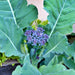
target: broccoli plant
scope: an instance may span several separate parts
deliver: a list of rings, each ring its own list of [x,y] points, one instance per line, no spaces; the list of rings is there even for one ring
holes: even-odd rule
[[[3,53],[8,57],[14,56],[18,56],[20,58],[19,60],[22,65],[23,66],[17,66],[15,70],[16,71],[13,71],[12,75],[61,75],[75,75],[75,43],[74,41],[71,45],[68,41],[67,35],[71,33],[72,33],[73,29],[72,27],[75,22],[75,1],[73,0],[44,0],[44,9],[49,13],[47,23],[45,23],[47,25],[42,24],[40,20],[37,21],[38,23],[37,27],[35,23],[36,28],[30,25],[35,21],[36,21],[38,15],[38,12],[35,6],[31,5],[28,6],[26,0],[0,0],[0,52]]]

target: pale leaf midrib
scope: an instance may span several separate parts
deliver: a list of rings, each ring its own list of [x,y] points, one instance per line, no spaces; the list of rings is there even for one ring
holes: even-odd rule
[[[12,13],[14,20],[15,23],[18,28],[20,27],[17,25],[17,23],[16,18],[14,12],[14,11],[10,2],[10,0],[7,0],[8,3]]]
[[[57,43],[53,48],[46,53],[43,57],[50,53],[51,52],[57,47],[59,47],[57,46],[61,44],[60,43],[65,39],[63,39]]]
[[[63,4],[63,6],[61,10],[55,23],[51,32],[49,36],[49,40],[56,26],[61,15],[65,5],[66,1],[67,0],[65,0]]]

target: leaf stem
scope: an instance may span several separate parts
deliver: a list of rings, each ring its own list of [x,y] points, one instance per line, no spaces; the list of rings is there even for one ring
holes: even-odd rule
[[[26,43],[24,43],[24,47],[26,52],[26,56],[28,53],[28,49],[27,51]]]

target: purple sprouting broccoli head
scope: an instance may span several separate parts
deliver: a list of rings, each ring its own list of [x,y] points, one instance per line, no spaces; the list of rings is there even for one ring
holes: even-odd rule
[[[37,31],[42,32],[46,31],[42,28],[40,27],[39,27],[38,26]]]
[[[40,45],[38,46],[44,46],[48,39],[48,35],[44,33],[45,30],[43,28],[39,27],[38,26],[37,30],[27,30],[24,35],[28,38],[26,39],[28,43],[34,46]]]
[[[38,40],[34,37],[32,44],[33,46],[37,46]]]
[[[36,56],[36,59],[39,59],[39,56]]]
[[[24,35],[27,36],[31,35],[31,30],[27,30]]]
[[[44,36],[44,39],[48,39],[49,38],[47,34],[42,35]]]
[[[27,39],[28,43],[31,43],[32,41],[32,36],[30,35],[26,37],[28,38]]]
[[[45,45],[46,41],[47,40],[41,40],[41,44],[40,42],[41,46]]]

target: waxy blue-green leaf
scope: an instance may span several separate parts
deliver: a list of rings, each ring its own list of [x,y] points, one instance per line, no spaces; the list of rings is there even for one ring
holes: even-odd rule
[[[46,10],[46,12],[47,10],[49,14],[48,19],[49,22],[52,29],[52,31],[50,33],[49,37],[51,37],[53,33],[57,31],[63,34],[67,34],[72,33],[72,29],[73,31],[72,26],[74,22],[75,24],[75,0],[45,0],[44,5],[44,6]]]
[[[49,55],[50,53],[50,52],[59,54],[63,54],[67,49],[68,42],[67,41],[67,37],[62,35],[61,33],[57,32],[55,33],[54,33],[48,41],[48,45],[46,46],[47,50],[46,54],[43,56],[45,57]]]
[[[9,57],[13,55],[16,56],[20,56],[21,58],[22,54],[20,51],[22,51],[20,49],[20,45],[22,38],[23,32],[19,27],[17,24],[13,9],[12,8],[10,1],[11,0],[0,0],[0,52],[5,53],[6,56]]]
[[[0,52],[4,52],[8,57],[13,55],[18,56],[22,56],[21,52],[18,51],[22,51],[20,49],[21,40],[22,40],[23,31],[20,29],[28,26],[29,26],[30,22],[37,18],[37,9],[33,6],[32,5],[28,6],[27,5],[27,1],[25,0],[0,0]]]
[[[49,55],[50,52],[53,52],[58,54],[61,53],[66,52],[67,48],[68,45],[66,36],[64,35],[71,33],[72,31],[72,26],[74,22],[75,24],[75,1],[73,0],[45,0],[44,3],[45,9],[48,11],[49,15],[48,17],[49,25],[51,29],[49,36],[48,46],[47,47],[48,51],[47,52],[44,56],[44,57]],[[61,32],[59,34],[56,32]]]
[[[5,19],[1,17],[0,18],[0,52],[5,53],[5,55],[9,57],[10,56],[14,55],[15,56],[22,56],[21,52],[20,51],[20,45],[22,38],[22,34],[23,34],[22,30],[21,30],[17,27],[18,26],[14,24],[13,19],[6,19],[8,18]]]
[[[75,71],[75,65],[74,60],[70,59],[68,59],[65,57],[63,57],[63,61],[66,66],[71,69],[74,69]]]
[[[30,62],[29,56],[28,54],[25,58],[23,67],[19,66],[18,66],[14,72],[13,71],[12,75],[40,75],[42,74],[38,71],[40,70],[38,70],[33,66],[32,65]],[[18,71],[19,71],[19,72],[18,73]]]
[[[13,18],[15,23],[15,24],[19,25],[20,28],[24,28],[28,26],[29,26],[29,25],[33,20],[37,19],[37,14],[38,16],[37,10],[35,6],[31,5],[29,5],[28,7],[27,2],[26,0],[0,0],[0,16],[6,18]],[[12,14],[11,15],[11,13],[12,13]]]
[[[49,64],[48,66],[44,66],[40,67],[39,71],[43,74],[41,75],[75,75],[75,71],[71,69],[69,70],[66,69],[65,66],[64,66],[61,64],[51,65]]]
[[[74,63],[75,61],[75,42],[70,45],[68,45],[68,49],[65,51],[67,55],[74,58]]]

